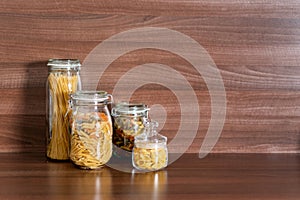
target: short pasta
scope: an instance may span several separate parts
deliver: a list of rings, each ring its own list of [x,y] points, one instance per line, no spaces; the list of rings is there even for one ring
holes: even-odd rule
[[[167,166],[167,162],[168,162],[167,156],[168,152],[167,152],[166,148],[142,148],[134,147],[133,150],[133,163],[138,169],[145,170],[153,171],[154,170],[158,170],[163,168]]]
[[[100,167],[109,161],[111,157],[112,153],[112,125],[110,121],[104,113],[78,113],[72,127],[71,146],[70,160],[77,166],[84,169],[95,169]]]

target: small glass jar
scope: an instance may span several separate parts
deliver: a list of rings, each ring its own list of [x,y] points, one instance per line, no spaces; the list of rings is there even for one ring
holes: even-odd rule
[[[134,146],[132,156],[132,163],[135,168],[139,170],[146,171],[154,171],[162,169],[166,167],[168,163],[167,137],[160,135],[156,130],[158,126],[158,123],[154,121],[147,121],[145,124],[145,129],[143,133],[135,137]]]
[[[71,144],[70,159],[74,165],[82,169],[96,169],[101,167],[110,160],[112,153],[112,122],[108,106],[112,101],[112,96],[104,91],[79,91],[72,95],[71,101],[73,112],[73,118],[71,140]]]
[[[125,150],[131,152],[134,145],[134,137],[142,133],[144,129],[144,124],[143,124],[146,119],[148,119],[148,113],[149,109],[148,109],[147,105],[142,104],[138,104],[128,103],[123,102],[118,104],[117,104],[112,108],[113,124],[114,129],[113,136],[113,144],[120,148]]]
[[[46,86],[47,90],[46,97],[46,120],[47,124],[46,135],[46,155],[48,159],[55,160],[69,160],[70,138],[70,121],[71,112],[68,112],[70,99],[70,95],[81,89],[81,84],[80,77],[79,73],[81,65],[79,60],[75,59],[50,59],[47,64],[49,73],[48,74],[47,82]]]

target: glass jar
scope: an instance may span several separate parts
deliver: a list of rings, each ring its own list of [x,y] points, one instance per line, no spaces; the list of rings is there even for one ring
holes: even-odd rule
[[[145,124],[145,129],[143,133],[135,137],[134,146],[132,156],[132,163],[135,168],[139,170],[146,171],[154,171],[162,169],[166,167],[168,163],[167,137],[160,135],[156,130],[158,126],[158,123],[154,121],[147,121]]]
[[[120,148],[131,152],[134,145],[134,137],[142,133],[144,129],[144,124],[143,124],[146,119],[148,119],[148,113],[149,109],[148,109],[147,105],[141,104],[137,104],[127,103],[123,102],[123,103],[116,104],[116,106],[112,108],[113,124],[114,129],[113,136],[113,144]]]
[[[69,160],[70,138],[70,120],[71,112],[68,112],[70,99],[70,95],[77,91],[81,89],[81,84],[80,77],[79,73],[81,65],[79,60],[75,59],[50,59],[47,64],[48,68],[48,75],[46,87],[47,88],[46,99],[46,120],[47,124],[46,135],[46,155],[48,159],[55,160]]]
[[[112,153],[112,122],[108,106],[112,101],[112,96],[104,91],[79,91],[72,95],[71,100],[73,112],[73,118],[71,140],[71,145],[70,158],[74,165],[82,169],[96,169],[101,167],[109,161],[111,157]]]

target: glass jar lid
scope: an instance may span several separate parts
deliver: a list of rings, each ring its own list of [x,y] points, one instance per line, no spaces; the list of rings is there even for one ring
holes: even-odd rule
[[[76,70],[80,70],[81,65],[79,60],[77,59],[49,59],[47,65],[52,70],[72,70],[70,69]]]
[[[109,103],[113,101],[112,96],[105,91],[77,91],[76,93],[71,95],[73,105],[76,104],[92,103],[95,104],[105,104]]]
[[[111,113],[112,111],[112,116],[116,117],[121,116],[134,116],[132,117],[139,116],[143,116],[143,115],[147,117],[149,109],[147,105],[140,103],[134,103],[123,102],[116,104],[114,108],[113,106]]]
[[[135,145],[141,148],[155,148],[157,144],[158,145],[166,145],[167,143],[167,137],[164,136],[159,134],[158,133],[156,129],[158,128],[158,122],[154,121],[149,121],[149,120],[144,123],[145,127],[145,129],[143,133],[135,137],[135,142],[134,140]]]

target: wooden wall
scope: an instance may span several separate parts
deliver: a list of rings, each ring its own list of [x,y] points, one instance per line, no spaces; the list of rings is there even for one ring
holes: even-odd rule
[[[187,1],[183,0],[156,0],[144,1],[130,0],[126,1],[70,0],[57,1],[39,0],[18,1],[14,0],[1,0],[0,9],[0,152],[44,151],[45,119],[45,82],[47,75],[46,61],[50,58],[79,58],[82,62],[92,49],[102,41],[117,33],[139,27],[160,27],[172,29],[183,33],[194,39],[206,49],[217,65],[223,78],[227,96],[227,115],[222,135],[212,152],[263,153],[300,153],[300,8],[300,0],[276,0],[230,0],[226,1],[220,0]],[[97,87],[111,92],[118,78],[118,72],[144,63],[153,62],[161,63],[172,67],[184,75],[191,84],[197,95],[201,112],[200,125],[197,136],[187,152],[198,152],[209,125],[211,115],[210,108],[210,99],[206,85],[200,75],[183,59],[171,53],[150,49],[127,53],[113,62]],[[162,132],[172,138],[178,127],[179,117],[178,103],[172,92],[161,87],[145,87],[137,91],[133,98],[144,101],[149,104],[160,103],[165,106],[168,113],[167,123]],[[158,102],[156,96],[160,97]]]

